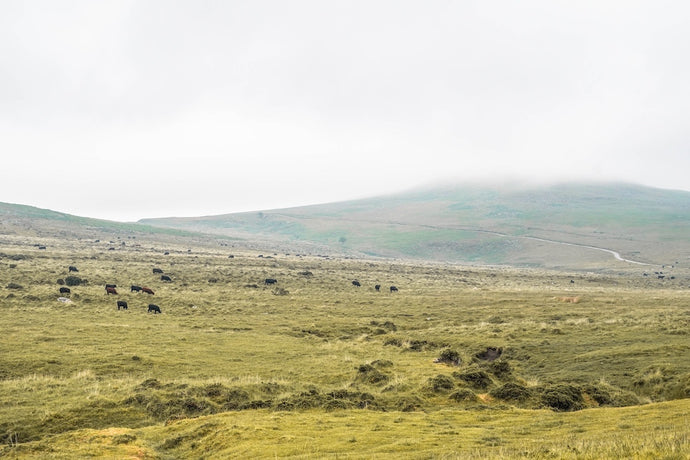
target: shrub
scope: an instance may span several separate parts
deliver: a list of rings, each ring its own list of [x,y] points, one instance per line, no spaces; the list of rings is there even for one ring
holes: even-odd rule
[[[487,370],[499,378],[505,378],[509,376],[512,372],[512,368],[508,361],[498,360],[491,362],[486,366]]]
[[[144,390],[154,388],[159,388],[163,385],[158,381],[160,380],[153,378],[149,378],[142,382],[137,388],[137,390]]]
[[[227,388],[218,389],[221,394],[211,396],[214,397],[220,397],[222,405],[222,409],[227,411],[230,410],[241,410],[247,407],[250,402],[250,395],[244,390],[235,388],[228,391]],[[209,393],[216,393],[216,389],[206,389],[211,391]]]
[[[434,392],[445,392],[454,388],[455,388],[455,383],[452,378],[446,375],[439,374],[435,377],[428,379],[428,387]]]
[[[8,289],[12,289],[16,290],[23,289],[23,286],[19,284],[11,282],[5,287]]]
[[[492,390],[489,394],[493,397],[499,399],[511,401],[523,401],[529,398],[532,394],[531,390],[519,384],[511,382],[509,382],[501,386]]]
[[[484,361],[493,361],[497,359],[501,356],[503,352],[503,348],[491,347],[487,347],[485,351],[476,354],[475,357],[476,359]]]
[[[428,342],[424,340],[413,340],[409,341],[409,349],[415,351],[422,351],[428,344]]]
[[[456,372],[452,374],[455,378],[464,382],[474,388],[485,389],[489,387],[493,382],[489,375],[485,371],[477,369],[473,369],[463,372]]]
[[[602,405],[612,405],[614,400],[613,396],[607,387],[603,385],[597,385],[591,384],[587,385],[583,388],[583,392],[590,396],[597,404]]]
[[[394,323],[390,321],[386,321],[382,324],[377,321],[371,321],[370,325],[375,326],[379,326],[388,331],[392,331],[393,332],[397,331],[397,327]]]
[[[377,385],[383,384],[389,381],[390,377],[380,371],[371,364],[364,364],[357,367],[358,374],[356,379],[360,381],[368,384]]]
[[[669,397],[672,399],[683,399],[690,398],[690,373],[684,375],[679,381],[672,386],[669,392]]]
[[[458,402],[474,402],[478,401],[478,397],[476,395],[472,390],[466,388],[462,388],[457,391],[453,392],[448,398],[452,400]]]
[[[73,286],[84,285],[88,282],[86,280],[73,275],[65,277],[65,284],[69,286]]]
[[[567,384],[559,384],[545,388],[541,395],[541,402],[548,407],[558,411],[572,411],[584,408],[584,398],[583,400],[581,389],[575,386]]]
[[[419,397],[414,395],[401,395],[403,396],[398,396],[392,399],[388,402],[387,406],[395,410],[405,412],[410,412],[415,411],[421,409],[425,406],[425,401]]]
[[[434,361],[437,363],[443,363],[451,365],[458,366],[461,361],[459,353],[453,350],[449,349],[444,349],[441,353],[439,357]]]
[[[402,340],[397,338],[389,338],[384,341],[384,345],[388,345],[400,347],[402,346]]]

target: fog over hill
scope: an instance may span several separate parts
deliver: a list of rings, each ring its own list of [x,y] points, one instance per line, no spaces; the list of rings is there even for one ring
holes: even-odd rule
[[[497,186],[459,185],[420,189],[398,194],[359,200],[292,208],[189,218],[141,219],[140,223],[153,226],[211,233],[242,238],[268,238],[297,244],[306,242],[324,245],[340,252],[380,257],[407,258],[450,262],[581,268],[612,266],[690,264],[690,192],[666,190],[621,183],[571,183],[546,186]]]

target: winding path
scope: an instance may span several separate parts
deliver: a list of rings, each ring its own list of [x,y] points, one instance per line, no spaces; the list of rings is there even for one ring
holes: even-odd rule
[[[653,264],[646,263],[623,258],[618,252],[609,249],[586,245],[578,244],[546,239],[536,237],[524,236],[520,236],[519,238],[529,239],[534,240],[551,243],[578,247],[596,250],[606,252],[612,254],[617,260],[629,263],[647,266],[652,266]]]
[[[558,244],[600,251],[611,254],[617,260],[632,264],[647,266],[655,266],[655,264],[647,263],[624,258],[616,251],[610,249],[587,245],[548,239],[530,236],[526,236],[512,235],[495,231],[469,227],[446,225],[434,225],[413,223],[409,223],[398,221],[392,221],[384,222],[373,220],[368,220],[348,219],[338,218],[342,221],[359,222],[365,222],[375,224],[379,224],[386,223],[401,226],[426,228],[435,229],[446,229],[467,231],[472,232],[492,234],[506,238],[521,239],[527,239],[549,243]],[[280,216],[293,218],[295,217],[288,214],[275,213]],[[305,216],[299,216],[302,218],[310,218]]]

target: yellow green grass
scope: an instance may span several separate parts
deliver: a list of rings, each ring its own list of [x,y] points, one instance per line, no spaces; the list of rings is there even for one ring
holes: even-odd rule
[[[5,237],[0,248],[0,436],[2,456],[33,458],[77,458],[90,456],[118,458],[385,458],[396,455],[406,458],[688,458],[690,380],[690,294],[686,289],[689,272],[674,268],[675,281],[666,284],[635,269],[593,273],[545,271],[348,259],[253,251],[202,240],[161,244],[155,240],[114,239],[115,244],[65,238],[47,241],[48,250],[37,250],[31,237]],[[71,287],[71,303],[60,303],[57,280],[68,277],[67,266],[76,265],[85,284]],[[154,288],[155,296],[128,292],[131,284]],[[105,295],[105,283],[118,284],[118,297]],[[166,284],[151,269],[160,268],[174,280]],[[148,302],[161,306],[162,315],[147,314]],[[115,300],[127,300],[130,309],[118,312]],[[485,359],[487,350],[498,351],[497,360]],[[277,286],[263,284],[265,278],[277,278]]]

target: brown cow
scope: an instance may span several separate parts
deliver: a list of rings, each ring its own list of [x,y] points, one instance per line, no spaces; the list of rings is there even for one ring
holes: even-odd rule
[[[106,287],[106,293],[107,295],[112,294],[116,295],[118,294],[115,288],[113,287]]]
[[[143,292],[152,295],[154,295],[154,291],[150,288],[146,287],[142,287],[141,290]]]

